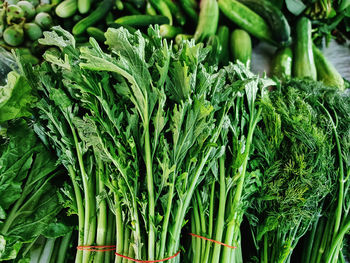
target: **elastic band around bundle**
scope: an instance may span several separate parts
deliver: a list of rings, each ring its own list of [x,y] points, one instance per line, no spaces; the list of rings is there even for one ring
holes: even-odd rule
[[[106,246],[77,246],[78,251],[79,250],[88,251],[100,252],[115,251],[116,247],[115,245],[108,245]]]
[[[176,254],[167,258],[162,259],[158,260],[140,260],[128,257],[118,253],[115,253],[115,255],[116,255],[125,259],[126,259],[130,260],[134,262],[145,263],[150,263],[163,262],[171,259],[174,258],[180,254],[180,249]]]
[[[206,240],[214,243],[219,244],[226,247],[233,249],[235,249],[238,247],[228,245],[224,243],[211,239],[198,235],[192,233],[188,234],[191,235],[191,236]]]

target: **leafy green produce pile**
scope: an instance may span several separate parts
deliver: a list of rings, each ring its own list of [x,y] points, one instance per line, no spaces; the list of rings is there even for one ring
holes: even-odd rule
[[[40,61],[22,47],[12,47],[12,56],[0,49],[0,69],[3,76],[10,70],[0,89],[0,261],[52,263],[125,262],[139,261],[213,263],[250,262],[319,262],[336,263],[349,261],[347,241],[350,230],[350,112],[349,84],[315,45],[333,30],[320,32],[322,25],[334,24],[335,12],[339,15],[337,26],[340,31],[346,20],[348,1],[327,1],[203,0],[200,5],[194,1],[112,1],[66,0],[47,3],[33,3],[39,11],[49,12],[58,25],[43,32],[33,47]],[[271,78],[256,75],[249,71],[255,37],[278,46],[271,65]],[[28,22],[17,9],[29,7],[25,3],[5,1],[2,11],[2,29],[24,26]],[[231,32],[228,21],[233,21],[238,27]]]

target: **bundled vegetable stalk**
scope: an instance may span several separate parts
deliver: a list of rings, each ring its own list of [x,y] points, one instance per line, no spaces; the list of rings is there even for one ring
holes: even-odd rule
[[[349,196],[350,184],[349,180],[350,168],[349,158],[350,146],[350,127],[349,129],[350,118],[349,114],[350,100],[349,95],[341,91],[332,90],[328,89],[320,90],[318,85],[311,83],[310,86],[314,91],[314,95],[319,102],[314,106],[327,117],[332,132],[329,136],[329,140],[333,146],[334,163],[332,177],[333,187],[333,191],[329,193],[322,207],[322,212],[317,219],[308,235],[308,238],[304,244],[303,262],[346,262],[344,257],[343,250],[345,243],[345,235],[349,232],[350,228],[349,203],[350,205]],[[320,101],[324,93],[325,100]]]
[[[45,32],[41,44],[57,46],[61,52],[47,51],[44,56],[46,63],[24,73],[32,86],[39,86],[44,95],[38,106],[40,113],[36,127],[40,135],[47,138],[55,148],[61,161],[70,173],[72,182],[66,191],[72,199],[72,207],[77,209],[79,218],[79,245],[109,245],[115,241],[117,254],[116,262],[121,262],[124,255],[144,261],[172,257],[171,262],[181,262],[181,254],[179,255],[181,232],[195,189],[209,169],[208,164],[217,161],[220,148],[217,143],[237,89],[231,77],[241,74],[238,68],[223,69],[218,71],[216,66],[206,62],[206,56],[211,49],[187,40],[177,51],[160,38],[159,29],[150,28],[146,39],[138,32],[131,34],[125,29],[109,29],[105,35],[109,53],[103,52],[95,40],[90,39],[90,46],[77,49],[72,35],[62,29],[54,27],[54,32]],[[79,251],[75,262],[109,262],[107,258],[97,260],[99,253],[95,255],[85,250],[82,256]],[[113,211],[115,218],[106,217],[107,204]]]
[[[225,127],[222,131],[218,142],[222,149],[219,158],[212,166],[202,187],[197,191],[192,203],[191,231],[195,234],[217,241],[213,242],[202,240],[197,237],[192,237],[192,262],[243,262],[240,226],[243,216],[250,204],[250,196],[258,189],[256,185],[262,180],[260,171],[247,171],[253,141],[254,131],[260,119],[261,110],[257,102],[259,94],[266,86],[274,84],[269,79],[261,79],[244,68],[242,64],[234,65],[230,64],[225,70],[240,73],[231,77],[232,84],[236,87],[238,92],[234,98],[234,104],[229,114]],[[215,242],[225,243],[224,245]]]
[[[257,130],[255,144],[256,152],[250,166],[254,169],[259,169],[263,174],[261,187],[253,200],[253,209],[249,211],[249,218],[252,230],[255,236],[259,262],[291,262],[292,253],[299,241],[318,219],[321,215],[328,195],[334,192],[335,173],[337,169],[333,169],[337,164],[333,154],[337,149],[334,137],[332,120],[325,110],[324,101],[331,101],[332,105],[336,101],[340,104],[336,107],[344,114],[344,109],[348,107],[348,96],[326,87],[317,82],[301,80],[292,80],[270,93],[268,98],[262,101],[264,106],[262,114],[264,122]],[[349,123],[348,117],[342,115],[342,121]],[[336,247],[340,246],[341,242],[337,240]],[[341,225],[346,225],[346,218]],[[311,262],[307,259],[301,262]],[[315,254],[320,250],[314,249]],[[343,196],[340,200],[344,200]]]

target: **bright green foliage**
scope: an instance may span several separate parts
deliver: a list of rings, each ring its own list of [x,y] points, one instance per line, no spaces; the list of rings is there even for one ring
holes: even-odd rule
[[[181,233],[194,191],[208,169],[207,164],[217,159],[220,147],[216,144],[238,87],[232,84],[241,71],[237,68],[219,70],[205,61],[210,48],[187,41],[177,51],[160,37],[159,29],[149,28],[147,39],[138,32],[131,34],[125,29],[109,29],[105,35],[110,52],[105,54],[94,39],[89,40],[91,45],[77,49],[73,38],[68,32],[55,27],[53,32],[45,32],[41,44],[58,46],[63,53],[46,52],[44,57],[47,62],[27,75],[32,85],[41,87],[45,95],[38,105],[40,122],[37,126],[39,133],[53,144],[60,159],[71,175],[73,187],[67,187],[65,192],[71,199],[71,212],[79,214],[79,244],[90,245],[97,243],[100,235],[94,230],[107,212],[95,214],[101,212],[101,200],[108,203],[115,214],[117,252],[139,259],[157,259],[173,255],[179,250]],[[83,255],[77,254],[77,262],[88,262],[94,255],[84,250]],[[98,182],[99,188],[94,190],[94,182]],[[110,223],[103,219],[105,228]],[[174,261],[181,261],[180,255]],[[108,227],[107,233],[114,230]],[[117,257],[116,263],[122,259]]]
[[[37,99],[31,94],[32,90],[27,81],[24,77],[13,71],[8,74],[7,79],[7,84],[3,86],[0,86],[0,122],[2,122],[16,118],[26,116],[30,116],[31,114],[29,110],[32,105]]]
[[[302,236],[306,233],[321,214],[323,202],[327,195],[333,194],[337,170],[335,169],[336,161],[334,155],[336,147],[330,118],[324,110],[322,104],[337,103],[339,108],[346,107],[349,100],[347,94],[342,98],[340,94],[333,90],[324,87],[319,83],[308,81],[290,81],[270,94],[268,99],[263,100],[264,110],[262,114],[264,123],[256,132],[257,137],[255,141],[256,152],[250,165],[255,169],[260,169],[263,173],[262,185],[258,193],[255,197],[254,208],[251,213],[256,215],[249,217],[256,240],[256,244],[259,252],[260,262],[288,262],[295,247]]]
[[[195,238],[192,239],[192,249],[191,262],[242,262],[242,250],[240,227],[245,212],[250,206],[250,196],[257,191],[261,178],[261,172],[257,171],[246,171],[252,148],[255,127],[261,118],[261,111],[258,102],[261,93],[268,85],[274,85],[273,81],[259,77],[253,74],[241,64],[235,65],[230,64],[225,70],[231,72],[229,81],[239,91],[233,99],[233,106],[229,112],[228,116],[218,142],[221,148],[218,160],[214,160],[203,184],[196,193],[196,198],[193,199],[193,210],[191,222],[191,232],[236,247],[236,249],[225,247]],[[216,187],[218,194],[214,193]]]

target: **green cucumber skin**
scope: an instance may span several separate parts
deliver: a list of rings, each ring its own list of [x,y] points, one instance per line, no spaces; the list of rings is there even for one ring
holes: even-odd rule
[[[169,21],[168,23],[171,25],[173,24],[173,20],[171,11],[167,4],[162,0],[149,0],[149,1],[154,8],[162,15],[168,17]]]
[[[312,47],[312,40],[311,36],[312,30],[311,21],[305,17],[301,17],[297,23],[296,28],[296,36],[294,50],[293,75],[294,77],[301,78],[310,78],[317,81],[317,74]]]
[[[275,43],[272,32],[269,26],[262,17],[257,14],[246,6],[239,2],[235,0],[218,0],[219,7],[222,12],[226,16],[240,27],[259,39],[264,40],[273,44]]]
[[[61,17],[62,18],[67,18],[72,16],[76,13],[77,9],[77,0],[65,0],[58,5],[55,10],[57,16]]]
[[[340,90],[344,90],[345,88],[344,80],[342,77],[333,65],[326,58],[323,54],[321,50],[320,50],[315,46],[313,46],[313,50],[315,63],[317,72],[317,76],[318,80],[323,82],[324,84],[329,86],[336,87]]]
[[[292,74],[293,52],[291,48],[289,47],[285,47],[278,49],[275,54],[272,64],[271,74],[274,76],[278,77],[279,79],[283,80],[291,78]]]
[[[185,14],[189,17],[192,22],[198,23],[198,19],[197,7],[198,7],[197,3],[193,4],[190,0],[181,0],[179,3],[182,8],[183,9]]]
[[[93,25],[105,17],[110,10],[113,6],[115,1],[111,0],[104,0],[90,15],[80,21],[73,27],[72,32],[74,35],[78,35],[84,33],[88,27],[92,26]]]
[[[252,55],[252,44],[251,39],[249,35],[246,31],[239,29],[237,29],[232,32],[231,37],[231,41],[230,45],[231,49],[231,53],[233,57],[234,61],[239,61],[244,64],[247,68],[250,68],[250,64]]]
[[[273,32],[274,39],[283,46],[290,44],[291,40],[291,30],[288,22],[286,18],[280,9],[269,1],[265,0],[238,0],[242,3],[251,9],[266,20],[266,21],[270,26]]]
[[[91,4],[92,0],[78,0],[78,4],[77,2],[79,12],[82,14],[85,14],[89,12],[91,7]]]
[[[182,26],[186,23],[186,18],[182,11],[176,3],[171,0],[163,0],[167,5],[171,11],[173,15],[174,16],[176,21]]]
[[[202,0],[200,6],[200,10],[198,24],[194,35],[194,39],[197,41],[202,41],[212,35],[215,35],[218,26],[219,16],[219,9],[218,4],[216,0]]]
[[[94,27],[88,27],[86,31],[88,35],[94,38],[99,42],[103,43],[107,40],[106,39],[104,35],[104,32],[98,28]]]
[[[230,36],[229,28],[226,26],[220,26],[218,29],[218,33],[217,33],[221,46],[220,59],[220,63],[225,66],[228,65],[229,61],[229,56],[230,58],[229,51],[229,34]]]
[[[130,15],[132,16],[127,16],[121,17],[115,20],[115,23],[123,25],[138,27],[144,26],[148,26],[152,24],[169,24],[169,20],[168,17],[161,15],[155,15],[157,16],[149,15]]]

